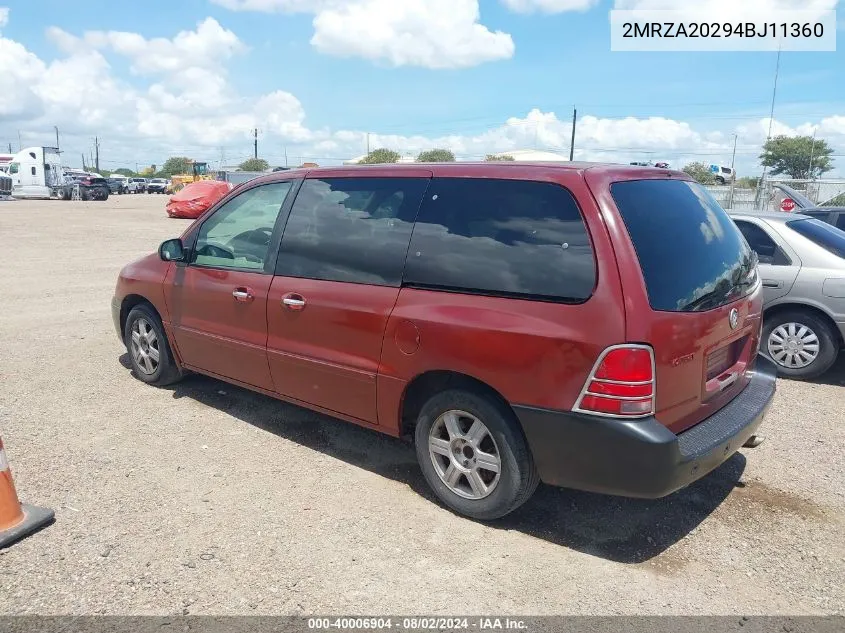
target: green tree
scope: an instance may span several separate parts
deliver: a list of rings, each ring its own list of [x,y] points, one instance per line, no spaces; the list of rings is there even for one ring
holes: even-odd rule
[[[238,166],[243,171],[259,172],[266,171],[269,167],[269,163],[265,159],[257,158],[252,158],[245,161]]]
[[[760,177],[743,177],[736,180],[736,187],[741,188],[756,189]]]
[[[185,157],[170,157],[165,162],[160,171],[167,177],[170,177],[176,174],[191,174],[191,165],[193,161],[189,158]]]
[[[373,164],[396,163],[400,160],[400,155],[398,152],[384,148],[380,148],[372,151],[364,158],[360,162],[360,164]]]
[[[127,168],[120,168],[114,171],[115,174],[119,174],[128,177],[132,177],[136,174],[133,171]]]
[[[509,155],[486,154],[485,161],[489,162],[504,161],[515,161],[514,156]]]
[[[698,182],[706,185],[715,183],[715,178],[708,166],[700,162],[693,162],[683,167],[683,171],[689,175]]]
[[[417,162],[455,162],[455,156],[453,152],[447,149],[430,149],[432,150],[427,150],[420,153],[417,158]]]
[[[763,166],[772,168],[772,175],[787,174],[792,178],[801,179],[816,178],[833,169],[831,157],[833,150],[824,139],[820,139],[809,136],[802,136],[790,137],[782,135],[772,138],[763,145],[763,152],[760,156]]]

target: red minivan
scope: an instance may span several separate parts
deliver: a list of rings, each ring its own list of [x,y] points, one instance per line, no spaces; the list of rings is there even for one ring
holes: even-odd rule
[[[413,437],[421,469],[436,495],[453,510],[476,519],[500,518],[526,501],[539,483],[634,497],[662,497],[707,474],[744,445],[751,445],[775,392],[775,368],[759,353],[762,297],[755,256],[728,216],[705,190],[683,173],[653,168],[590,164],[450,163],[304,169],[274,173],[239,186],[157,252],[127,266],[121,271],[112,305],[115,325],[130,354],[134,374],[144,382],[164,386],[188,372],[199,372],[395,436]]]

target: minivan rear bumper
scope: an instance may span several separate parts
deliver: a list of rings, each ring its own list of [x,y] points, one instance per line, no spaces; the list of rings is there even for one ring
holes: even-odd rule
[[[520,406],[513,406],[526,436],[542,481],[552,485],[628,497],[659,498],[681,489],[710,472],[729,458],[754,434],[766,415],[775,392],[776,370],[773,362],[758,354],[752,379],[743,391],[715,414],[677,436],[652,417],[630,421]]]

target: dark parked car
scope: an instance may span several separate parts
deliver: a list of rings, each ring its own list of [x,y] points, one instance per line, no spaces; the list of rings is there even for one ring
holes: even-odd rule
[[[568,163],[557,165],[503,163],[306,168],[270,174],[239,185],[181,234],[121,271],[111,307],[117,332],[127,347],[134,376],[147,383],[166,386],[193,370],[392,435],[414,438],[421,471],[438,498],[455,511],[477,519],[499,518],[525,503],[539,483],[634,497],[663,497],[710,472],[744,445],[752,446],[775,391],[775,370],[770,360],[759,354],[763,299],[755,255],[718,202],[684,173],[638,167]]]
[[[107,182],[110,194],[121,194],[128,193],[127,183],[126,179],[116,178],[108,178]]]
[[[75,175],[68,178],[69,182],[66,188],[69,191],[66,193],[67,197],[71,197],[74,186],[78,185],[81,200],[92,200],[103,201],[108,199],[110,191],[110,187],[106,178],[87,175]]]

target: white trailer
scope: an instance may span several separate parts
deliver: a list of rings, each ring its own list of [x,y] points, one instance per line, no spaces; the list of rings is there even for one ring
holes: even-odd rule
[[[65,198],[69,195],[57,147],[30,147],[16,153],[9,164],[9,174],[12,179],[12,196],[18,198],[39,198],[48,199],[52,197]]]

